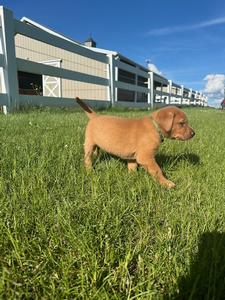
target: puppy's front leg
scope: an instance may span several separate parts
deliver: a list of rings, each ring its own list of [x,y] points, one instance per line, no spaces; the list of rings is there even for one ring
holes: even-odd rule
[[[144,159],[144,157],[143,157],[138,160],[138,163],[144,167],[148,172],[151,175],[155,176],[159,182],[160,184],[168,186],[170,188],[176,185],[171,181],[168,180],[164,177],[162,172],[155,160],[155,158],[149,158]]]

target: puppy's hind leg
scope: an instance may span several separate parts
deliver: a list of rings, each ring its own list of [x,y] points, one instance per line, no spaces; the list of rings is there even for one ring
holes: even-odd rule
[[[96,158],[97,158],[97,157],[99,153],[99,148],[96,144],[93,149],[93,157]]]
[[[137,163],[135,159],[134,160],[130,159],[130,161],[128,158],[127,163],[127,164],[129,172],[131,171],[135,171],[137,168]]]
[[[91,165],[91,159],[93,155],[96,157],[98,153],[98,150],[96,145],[90,142],[85,141],[84,149],[85,151],[85,162],[87,169],[90,169]]]

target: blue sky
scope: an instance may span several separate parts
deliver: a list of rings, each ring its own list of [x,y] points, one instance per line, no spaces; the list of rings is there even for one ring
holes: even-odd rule
[[[156,70],[160,72],[164,77],[193,90],[201,91],[209,97],[209,106],[218,107],[224,96],[225,72],[225,0],[210,0],[170,0],[152,1],[116,0],[112,1],[104,0],[66,0],[62,1],[52,0],[42,0],[31,2],[23,0],[4,0],[0,3],[13,11],[13,17],[20,20],[24,16],[82,43],[91,36],[97,43],[97,47],[118,52],[132,60],[146,67],[146,59],[150,59]]]

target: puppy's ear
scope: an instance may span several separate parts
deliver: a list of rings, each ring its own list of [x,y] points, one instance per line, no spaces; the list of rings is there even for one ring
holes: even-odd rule
[[[170,132],[172,129],[175,113],[174,113],[171,111],[159,111],[156,118],[157,123],[166,131],[164,132]]]

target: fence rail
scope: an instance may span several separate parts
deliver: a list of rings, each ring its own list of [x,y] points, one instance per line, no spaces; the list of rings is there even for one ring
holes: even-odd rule
[[[5,107],[5,112],[10,112],[20,105],[39,105],[72,106],[76,106],[74,99],[58,97],[48,97],[37,95],[33,96],[19,94],[18,75],[18,71],[46,75],[69,80],[81,82],[107,87],[108,91],[108,99],[105,101],[89,100],[90,105],[95,106],[111,105],[116,106],[120,105],[132,107],[152,107],[156,104],[158,105],[181,104],[207,105],[207,97],[199,93],[176,84],[169,80],[144,68],[137,67],[120,61],[116,55],[111,53],[100,53],[88,48],[69,41],[45,31],[17,20],[13,18],[13,12],[1,5],[0,10],[0,78],[1,82],[0,105]],[[16,57],[15,38],[16,33],[27,37],[90,59],[106,64],[107,68],[107,78],[88,74],[88,70],[84,73],[56,67],[37,62],[27,60]],[[133,101],[119,101],[117,93],[121,90],[132,91],[135,96]],[[135,76],[135,82],[129,83],[119,77],[120,69]],[[139,92],[146,96],[144,101],[138,103],[137,96]],[[146,79],[142,84],[138,83],[138,77]]]

